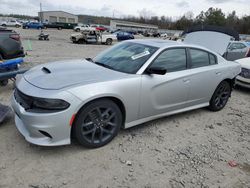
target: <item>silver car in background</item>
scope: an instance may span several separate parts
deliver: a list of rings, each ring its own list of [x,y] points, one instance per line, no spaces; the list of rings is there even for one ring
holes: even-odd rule
[[[93,59],[89,58],[80,60],[64,61],[45,64],[34,67],[17,80],[16,88],[12,97],[12,106],[15,112],[15,122],[18,129],[28,142],[39,145],[48,146],[54,146],[70,144],[73,136],[83,145],[91,148],[100,147],[111,141],[117,134],[120,128],[128,128],[158,118],[199,108],[206,107],[213,111],[218,111],[224,108],[231,94],[235,79],[242,69],[238,63],[227,61],[219,55],[205,48],[189,44],[160,40],[134,40],[120,43],[106,50]]]

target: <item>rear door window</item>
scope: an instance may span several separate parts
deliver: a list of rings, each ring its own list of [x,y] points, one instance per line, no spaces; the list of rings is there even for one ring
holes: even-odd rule
[[[207,66],[210,64],[209,53],[202,50],[196,49],[190,49],[191,64],[191,68],[195,68]]]
[[[166,69],[168,73],[169,72],[174,72],[184,70],[187,68],[186,50],[183,48],[179,48],[177,49],[169,49],[161,53],[155,60],[151,66],[152,67],[161,67]]]

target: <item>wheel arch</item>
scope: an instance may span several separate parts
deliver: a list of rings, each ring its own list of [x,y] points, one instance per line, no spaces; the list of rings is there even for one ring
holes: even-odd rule
[[[124,128],[126,117],[126,111],[125,106],[122,100],[117,97],[111,96],[103,96],[101,97],[92,99],[88,101],[82,105],[81,106],[76,113],[75,116],[74,120],[72,124],[71,133],[71,139],[73,135],[73,130],[75,126],[75,123],[77,119],[78,114],[89,104],[96,101],[100,100],[104,100],[107,99],[113,101],[118,107],[121,111],[122,115],[122,128]]]
[[[228,82],[231,88],[231,92],[232,90],[233,89],[235,84],[235,79],[237,78],[231,78],[233,79],[229,78],[227,78],[221,81],[222,82],[224,81]]]

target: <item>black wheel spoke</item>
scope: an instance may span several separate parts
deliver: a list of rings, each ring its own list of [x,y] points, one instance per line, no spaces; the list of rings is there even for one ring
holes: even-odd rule
[[[95,127],[94,130],[92,133],[91,138],[91,142],[94,143],[95,139],[96,129]]]
[[[108,118],[106,121],[108,122],[112,120],[113,116],[114,118],[116,114],[115,113],[114,111]]]
[[[107,125],[114,126],[116,126],[116,124],[111,122],[108,122]]]
[[[84,123],[83,122],[82,127],[87,127],[95,124],[91,121],[90,122]]]
[[[100,109],[101,108],[96,108],[97,114],[99,119],[100,118],[102,117],[102,113]]]
[[[102,113],[102,118],[106,116],[109,116],[109,112],[112,110],[109,108],[108,108]]]
[[[99,139],[100,142],[102,142],[103,138],[103,128],[100,128]]]
[[[113,132],[104,128],[101,128],[104,133],[111,135],[112,133]]]
[[[83,130],[82,134],[84,135],[84,136],[94,132],[96,129],[95,127],[91,129],[86,131]]]

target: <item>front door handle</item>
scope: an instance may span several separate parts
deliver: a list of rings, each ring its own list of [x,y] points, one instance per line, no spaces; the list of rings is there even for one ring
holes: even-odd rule
[[[221,75],[221,72],[216,72],[216,75]]]
[[[184,84],[185,83],[189,83],[190,81],[190,79],[183,79]]]

